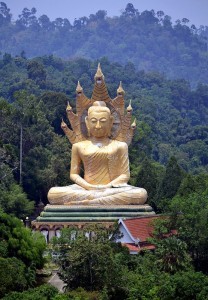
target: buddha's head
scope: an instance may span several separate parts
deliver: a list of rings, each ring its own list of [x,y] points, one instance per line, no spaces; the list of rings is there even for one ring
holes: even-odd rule
[[[91,136],[99,138],[109,137],[111,133],[111,129],[113,124],[113,117],[111,114],[110,110],[103,101],[95,101],[92,106],[88,109],[88,114],[85,120],[88,131],[88,135]]]

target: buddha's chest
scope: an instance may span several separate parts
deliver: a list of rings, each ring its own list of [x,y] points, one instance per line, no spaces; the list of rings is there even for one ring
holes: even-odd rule
[[[118,150],[118,149],[113,142],[108,145],[104,145],[97,143],[98,144],[93,144],[87,147],[82,147],[84,148],[80,149],[80,156],[83,162],[86,163],[88,162],[93,163],[93,161],[95,161],[99,160],[101,164],[105,163],[103,164],[110,162],[108,161],[113,161],[114,163],[119,159]]]

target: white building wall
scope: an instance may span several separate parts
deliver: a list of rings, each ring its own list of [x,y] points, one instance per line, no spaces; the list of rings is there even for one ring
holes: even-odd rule
[[[134,243],[134,241],[131,237],[128,232],[123,225],[124,224],[120,224],[119,226],[119,230],[120,232],[123,236],[119,239],[118,238],[117,242],[126,243]]]

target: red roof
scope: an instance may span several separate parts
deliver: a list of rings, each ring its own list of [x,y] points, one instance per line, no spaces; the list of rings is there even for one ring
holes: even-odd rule
[[[127,247],[129,250],[130,251],[139,252],[143,250],[151,250],[155,249],[155,246],[150,244],[146,245],[140,245],[140,247],[134,244],[128,243],[123,243],[122,245]]]
[[[145,241],[152,236],[153,228],[152,224],[153,220],[155,220],[161,218],[161,216],[159,216],[153,215],[155,216],[143,217],[135,218],[123,220],[123,222],[129,231],[132,236],[136,239],[139,239],[141,243],[142,242]]]
[[[130,251],[140,252],[139,251],[140,249],[137,245],[128,243],[123,243],[122,245],[127,247],[129,250]]]

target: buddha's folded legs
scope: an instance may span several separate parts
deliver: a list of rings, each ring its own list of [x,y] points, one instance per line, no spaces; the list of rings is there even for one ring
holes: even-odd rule
[[[128,185],[124,187],[112,188],[97,190],[86,190],[79,186],[75,184],[74,185],[63,187],[57,187],[49,189],[48,197],[50,204],[79,205],[128,205],[132,204],[136,205],[140,205],[145,203],[147,199],[147,193],[145,189],[141,188],[135,187]]]
[[[86,199],[86,195],[87,195],[89,191],[88,191],[76,184],[73,184],[73,185],[61,187],[53,187],[49,190],[48,195],[48,199],[51,205],[52,204],[58,204],[62,205],[70,201],[80,201]]]

